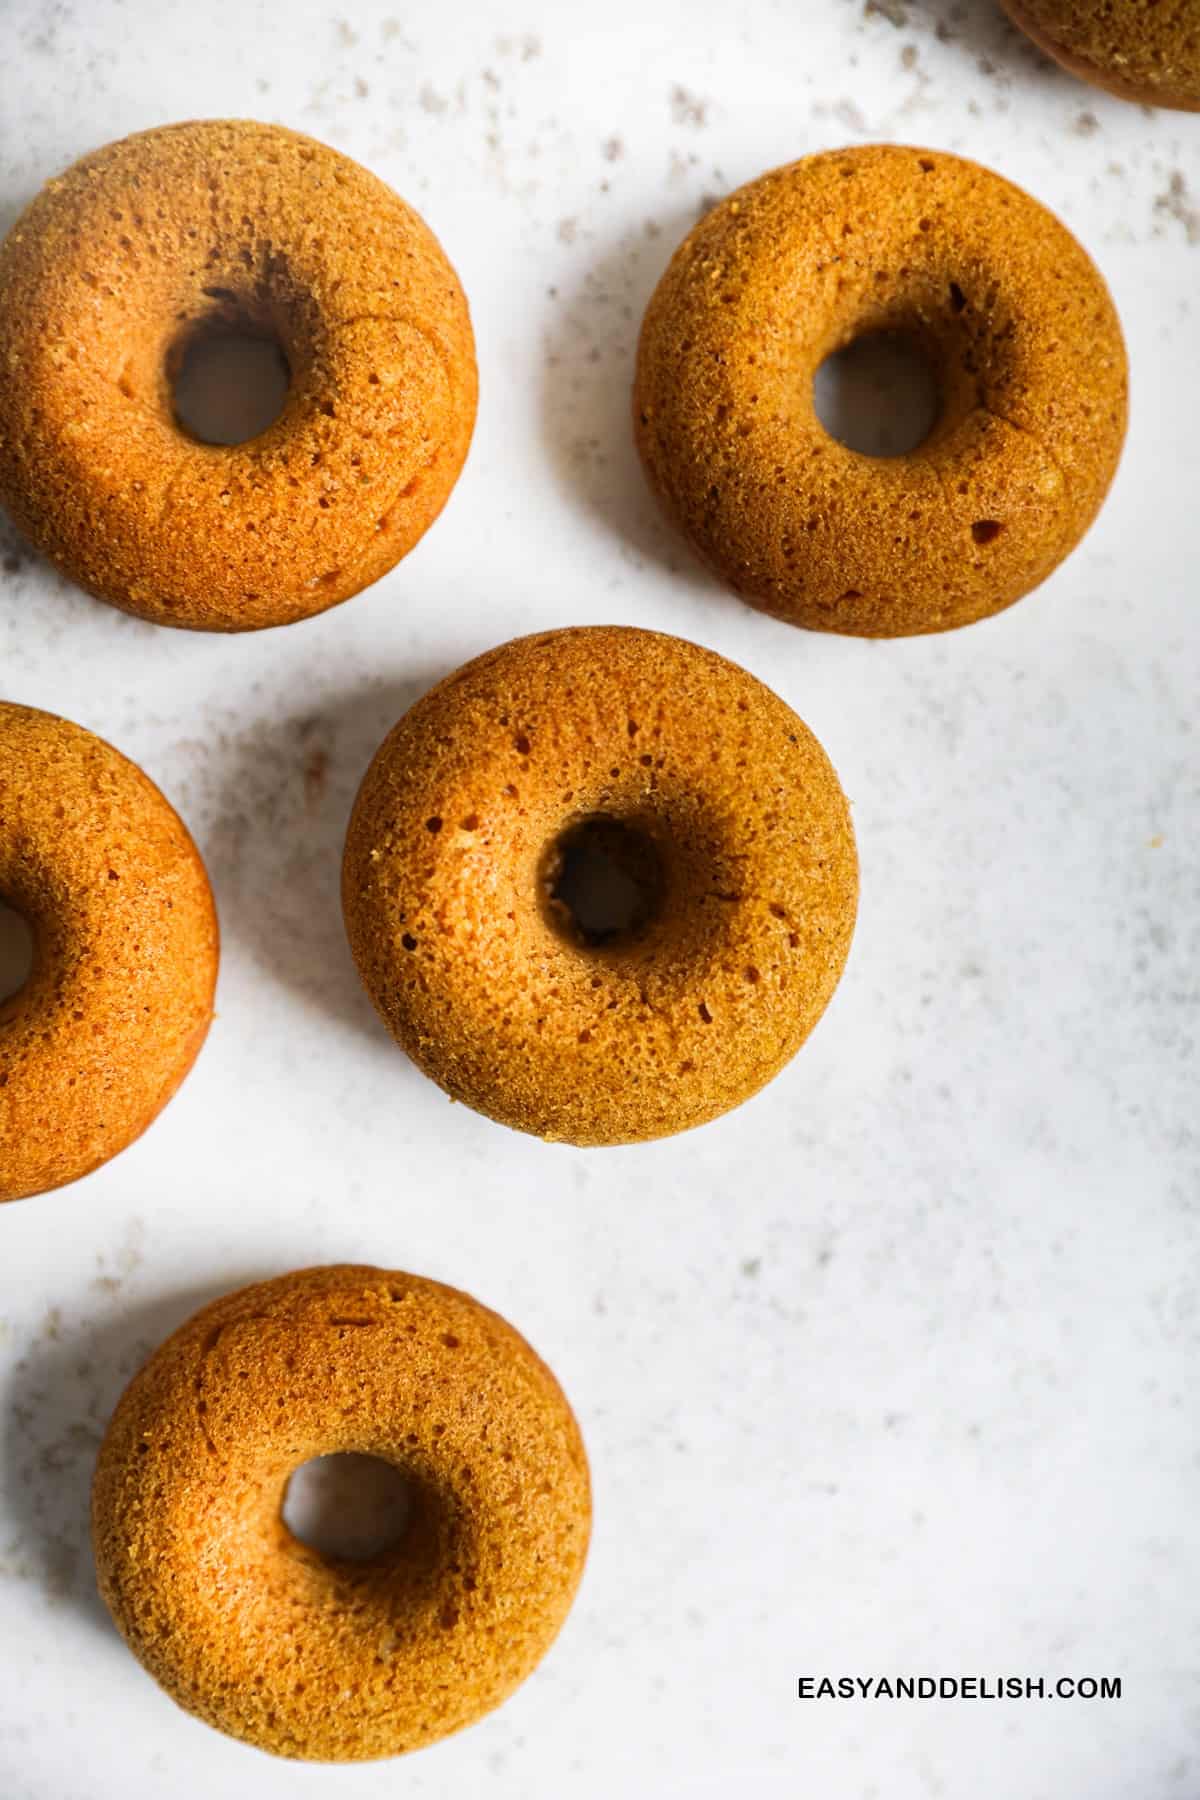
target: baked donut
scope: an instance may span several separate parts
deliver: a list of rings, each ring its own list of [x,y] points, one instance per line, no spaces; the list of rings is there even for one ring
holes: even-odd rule
[[[700,1124],[739,1104],[772,1078],[804,1042],[832,995],[848,952],[857,901],[857,863],[847,803],[824,751],[797,716],[756,678],[710,651],[661,633],[614,626],[562,630],[516,640],[476,659],[435,687],[391,731],[366,774],[353,811],[344,854],[343,899],[349,941],[362,979],[384,1021],[412,1058],[451,1096],[505,1124],[549,1139],[596,1145],[657,1138]],[[622,905],[596,907],[606,884]]]
[[[359,1265],[310,1269],[246,1288],[205,1307],[171,1336],[136,1375],[115,1411],[100,1450],[92,1497],[93,1538],[100,1591],[134,1655],[178,1704],[225,1733],[280,1756],[328,1762],[381,1758],[418,1748],[471,1723],[504,1700],[540,1662],[565,1620],[581,1576],[590,1530],[589,1474],[578,1425],[551,1371],[508,1323],[467,1295],[433,1281]],[[394,1463],[408,1477],[413,1507],[401,1541],[365,1560],[325,1556],[293,1536],[280,1515],[290,1474],[309,1459],[349,1451]]]
[[[1126,100],[1184,110],[1200,110],[1200,7],[1195,0],[1108,0],[1101,6],[1094,0],[1001,0],[1013,21],[1045,52],[1073,74]]]
[[[0,497],[22,530],[64,573],[105,600],[153,622],[229,632],[287,623],[321,612],[379,578],[417,543],[450,494],[467,452],[476,405],[476,369],[467,305],[453,270],[422,219],[377,178],[336,151],[290,130],[246,121],[200,121],[142,132],[95,151],[46,185],[0,246]],[[189,350],[211,334],[257,335],[275,341],[286,359],[291,385],[282,413],[262,434],[235,446],[199,442],[176,422],[172,386]]]
[[[678,248],[649,305],[641,332],[634,397],[636,439],[652,486],[702,559],[746,601],[790,623],[871,637],[921,633],[961,626],[1003,609],[1045,579],[1079,540],[1099,509],[1116,467],[1126,424],[1127,367],[1119,322],[1101,275],[1068,231],[1038,203],[990,170],[941,152],[880,145],[820,154],[767,174],[718,203]],[[812,378],[827,356],[872,335],[899,335],[928,362],[938,384],[941,414],[926,440],[906,456],[861,456],[826,433],[813,408]]]
[[[30,926],[34,941],[33,969],[23,987],[0,1003],[0,1202],[22,1198],[77,1180],[117,1154],[141,1134],[174,1094],[199,1052],[212,1018],[218,959],[218,930],[212,895],[200,856],[179,817],[147,777],[116,750],[78,725],[32,708],[0,702],[0,895]]]

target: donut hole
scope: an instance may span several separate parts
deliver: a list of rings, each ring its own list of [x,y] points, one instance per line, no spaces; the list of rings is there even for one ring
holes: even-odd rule
[[[554,930],[574,943],[593,948],[618,944],[634,938],[661,913],[665,873],[659,849],[650,833],[639,825],[608,815],[594,815],[574,822],[553,841],[544,855],[540,881],[545,913]]]
[[[0,896],[0,1004],[16,996],[25,986],[33,972],[35,945],[33,931],[25,917]]]
[[[291,370],[282,344],[272,331],[246,316],[224,312],[195,324],[168,354],[167,371],[175,422],[184,433],[202,443],[229,447],[242,444],[262,434],[281,414],[291,386]]]
[[[368,1454],[336,1453],[317,1457],[297,1467],[287,1482],[281,1509],[282,1521],[293,1536],[324,1557],[338,1561],[371,1561],[395,1549],[405,1540],[416,1519],[419,1499],[415,1482],[394,1464]]]
[[[857,454],[879,458],[899,457],[911,453],[931,435],[942,409],[942,393],[937,373],[917,338],[901,329],[864,333],[826,357],[814,374],[812,396],[816,416],[829,435]]]

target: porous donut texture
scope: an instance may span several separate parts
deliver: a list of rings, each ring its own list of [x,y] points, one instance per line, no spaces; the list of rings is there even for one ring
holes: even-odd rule
[[[149,1125],[187,1075],[210,1026],[218,961],[218,929],[211,891],[200,856],[180,819],[151,781],[123,755],[85,729],[44,712],[0,701],[0,897],[25,918],[34,938],[34,967],[24,986],[0,1004],[0,1202],[22,1198],[75,1181],[121,1151]]]
[[[400,1755],[466,1726],[503,1701],[542,1659],[566,1618],[582,1572],[590,1529],[590,1479],[578,1426],[552,1373],[511,1325],[467,1295],[433,1281],[365,1266],[332,1266],[293,1273],[228,1295],[196,1314],[158,1349],[125,1391],[105,1435],[92,1488],[93,1536],[100,1590],[134,1655],[177,1703],[223,1732],[278,1755],[325,1762]],[[414,1500],[409,1523],[399,1543],[364,1561],[327,1557],[294,1537],[280,1514],[291,1472],[314,1457],[346,1452],[384,1458],[408,1475]]]
[[[1101,275],[1071,234],[1039,203],[989,170],[945,153],[883,145],[820,154],[767,174],[718,203],[677,250],[649,305],[641,333],[634,397],[636,438],[652,487],[703,560],[743,598],[779,618],[807,627],[872,636],[932,632],[966,624],[1005,608],[1043,580],[1073,548],[1096,514],[1116,468],[1126,424],[1127,363],[1118,320]],[[813,408],[813,375],[830,354],[874,333],[906,337],[931,365],[940,393],[940,416],[928,438],[909,454],[884,459],[855,453],[826,433]]]
[[[321,611],[378,579],[412,548],[445,504],[466,455],[475,415],[476,373],[467,304],[453,270],[422,219],[377,178],[341,154],[291,130],[244,121],[202,121],[141,132],[95,151],[45,186],[0,246],[0,497],[26,535],[73,580],[121,608],[162,624],[231,631],[288,623]],[[281,414],[262,434],[236,447],[202,443],[188,435],[174,417],[172,384],[188,345],[200,334],[233,328],[276,340],[286,356],[292,384]]]
[[[1081,0],[1001,0],[1012,20],[1045,52],[1073,74],[1124,99],[1183,110],[1200,110],[1200,6],[1193,0]]]
[[[622,626],[568,629],[516,640],[480,657],[435,687],[395,727],[372,762],[351,815],[342,889],[349,941],[368,992],[400,1044],[449,1095],[506,1124],[545,1138],[599,1145],[654,1138],[695,1126],[737,1105],[767,1082],[804,1042],[832,995],[848,952],[857,901],[857,865],[847,802],[822,747],[788,706],[751,675],[710,651],[672,637]],[[622,829],[660,869],[661,891],[642,919],[610,940],[588,941],[553,896],[564,836],[588,820]]]

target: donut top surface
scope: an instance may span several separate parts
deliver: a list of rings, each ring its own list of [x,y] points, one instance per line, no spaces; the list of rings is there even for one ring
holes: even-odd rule
[[[1038,202],[993,172],[953,155],[896,145],[875,145],[818,154],[764,175],[715,205],[678,248],[647,309],[639,348],[634,400],[636,436],[652,485],[703,559],[743,597],[773,615],[811,627],[875,636],[941,630],[984,617],[1017,600],[1052,571],[1091,523],[1113,476],[1125,431],[1127,369],[1119,322],[1099,271],[1067,229]],[[937,423],[916,450],[891,458],[863,456],[830,436],[815,413],[812,379],[827,356],[874,334],[896,334],[929,363],[942,399]]]
[[[390,733],[365,777],[347,833],[343,893],[349,940],[369,993],[404,1048],[451,1095],[503,1122],[548,1139],[600,1144],[651,1138],[695,1126],[740,1103],[772,1077],[804,1041],[833,993],[848,951],[857,900],[857,865],[847,803],[824,751],[793,710],[754,677],[712,652],[668,635],[624,627],[586,627],[528,636],[483,655],[431,690]],[[555,892],[572,838],[582,828],[606,834],[627,879],[654,888],[628,930],[599,942],[577,932]]]
[[[209,884],[197,851],[180,819],[150,780],[115,749],[79,726],[31,708],[0,702],[0,895],[28,921],[34,936],[34,964],[26,984],[0,1005],[0,1201],[42,1192],[84,1175],[136,1138],[173,1094],[201,1046],[211,1021],[218,957],[217,923]]]
[[[1193,110],[1200,108],[1200,2],[1194,0],[1060,0],[1004,0],[1012,16],[1041,45],[1078,74],[1125,97],[1165,106]]]
[[[581,1574],[590,1532],[590,1476],[577,1424],[552,1374],[511,1325],[467,1295],[419,1277],[362,1265],[305,1270],[242,1290],[201,1310],[156,1351],[123,1396],[103,1441],[93,1491],[93,1532],[101,1591],[134,1653],[177,1701],[219,1729],[281,1755],[322,1761],[398,1755],[464,1726],[503,1700],[538,1662],[563,1624]],[[325,1556],[293,1536],[280,1515],[288,1477],[301,1463],[341,1451],[377,1456],[403,1469],[414,1491],[411,1520],[399,1543],[363,1561]]]
[[[379,179],[341,154],[293,131],[247,121],[199,121],[139,133],[91,153],[44,187],[0,248],[0,495],[26,533],[77,582],[126,609],[162,623],[228,631],[284,623],[320,611],[377,578],[417,541],[447,499],[469,445],[477,397],[474,350],[466,302],[453,270],[422,218]],[[283,411],[261,435],[237,446],[200,443],[176,422],[171,385],[190,343],[226,329],[272,338],[285,354],[292,380]]]

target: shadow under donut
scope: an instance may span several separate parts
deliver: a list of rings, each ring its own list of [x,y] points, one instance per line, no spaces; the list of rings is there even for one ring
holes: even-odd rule
[[[705,579],[702,569],[661,513],[646,480],[634,442],[632,396],[637,345],[644,310],[671,257],[700,214],[694,206],[661,219],[646,219],[627,228],[586,270],[579,281],[558,293],[544,345],[541,409],[543,443],[555,477],[576,502],[624,540],[635,567],[650,563]]]
[[[939,43],[958,48],[961,53],[974,58],[979,73],[1005,88],[1017,80],[1027,84],[1032,80],[1060,90],[1067,98],[1072,91],[1085,96],[1088,90],[1033,44],[1011,21],[997,0],[871,0],[870,12],[879,16],[877,22],[889,21],[911,38],[933,35]]]
[[[371,683],[277,720],[250,724],[233,742],[222,766],[214,821],[199,841],[215,889],[224,940],[242,946],[275,980],[318,1007],[340,1025],[376,1036],[385,1032],[363,988],[347,944],[341,907],[341,874],[344,839],[355,796],[373,755],[399,717],[447,671],[440,668],[402,680]]]
[[[73,1328],[52,1305],[40,1330],[17,1363],[0,1403],[0,1481],[16,1531],[12,1540],[0,1542],[0,1575],[38,1585],[48,1607],[69,1606],[97,1627],[109,1629],[109,1616],[96,1588],[90,1542],[90,1491],[96,1456],[112,1411],[130,1378],[166,1336],[206,1303],[260,1275],[241,1274],[213,1283],[182,1289],[157,1300],[115,1312],[107,1310]]]

